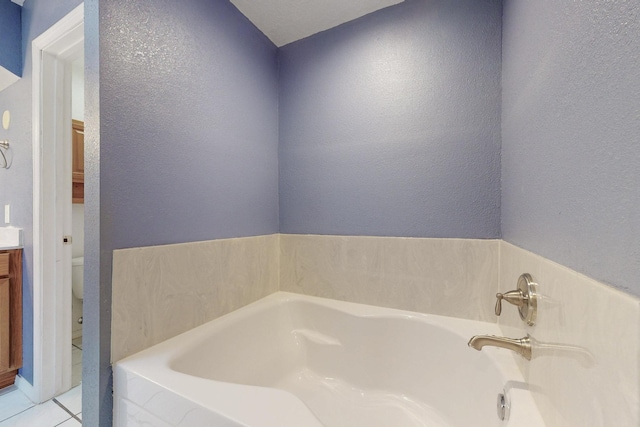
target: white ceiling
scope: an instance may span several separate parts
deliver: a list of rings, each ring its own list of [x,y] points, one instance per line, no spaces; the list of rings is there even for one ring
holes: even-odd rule
[[[272,0],[265,1],[246,0],[229,0],[275,44],[279,47],[314,34],[337,26],[381,9],[403,2],[404,0]],[[10,0],[22,6],[26,0]]]
[[[399,3],[405,0],[271,0],[267,1],[245,0],[230,0],[238,9],[272,41],[279,47],[355,19],[380,9]]]

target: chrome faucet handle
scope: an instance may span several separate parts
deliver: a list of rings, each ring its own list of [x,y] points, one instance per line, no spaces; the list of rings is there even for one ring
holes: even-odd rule
[[[537,295],[536,290],[537,284],[533,282],[531,275],[524,273],[518,278],[517,289],[504,293],[496,293],[496,299],[495,314],[500,317],[502,309],[502,299],[518,307],[520,318],[532,327],[535,323],[537,312]]]
[[[521,290],[518,289],[504,293],[497,293],[496,296],[497,300],[495,310],[495,315],[500,316],[502,309],[502,303],[501,303],[503,299],[512,304],[520,308],[528,302],[528,297],[523,294]]]

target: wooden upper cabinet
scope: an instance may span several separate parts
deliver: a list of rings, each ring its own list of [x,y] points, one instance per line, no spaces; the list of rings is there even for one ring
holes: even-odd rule
[[[76,120],[72,120],[72,203],[84,203],[84,123]]]

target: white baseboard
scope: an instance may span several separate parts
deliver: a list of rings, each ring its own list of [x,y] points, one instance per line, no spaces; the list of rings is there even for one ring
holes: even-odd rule
[[[37,404],[41,403],[39,394],[36,390],[35,387],[24,378],[21,376],[19,374],[16,378],[15,384],[19,390],[29,398],[33,402]]]

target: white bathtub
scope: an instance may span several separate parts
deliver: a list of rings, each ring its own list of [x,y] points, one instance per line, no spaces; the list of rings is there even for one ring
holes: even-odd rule
[[[517,356],[506,350],[486,347],[481,353],[467,347],[467,341],[474,334],[500,334],[497,325],[355,304],[279,292],[250,305],[118,362],[114,366],[114,426],[140,426],[355,427],[489,427],[496,426],[539,427],[544,425],[513,358]],[[496,409],[496,396],[504,391],[512,404],[508,420],[499,421]]]

